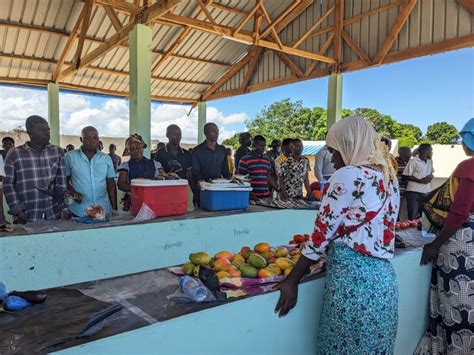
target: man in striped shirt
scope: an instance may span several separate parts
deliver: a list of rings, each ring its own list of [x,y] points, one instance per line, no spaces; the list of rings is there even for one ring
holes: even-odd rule
[[[251,199],[270,198],[270,186],[279,192],[277,185],[274,179],[271,175],[271,164],[268,158],[264,156],[266,142],[264,136],[256,135],[253,140],[253,151],[243,157],[239,162],[238,171],[240,175],[249,175],[250,182],[253,189],[252,193],[250,195]]]

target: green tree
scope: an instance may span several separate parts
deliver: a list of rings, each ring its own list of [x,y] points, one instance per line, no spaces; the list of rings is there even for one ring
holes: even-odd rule
[[[433,144],[456,144],[460,137],[456,127],[446,122],[439,122],[432,125],[429,125],[426,133],[422,140],[423,142]]]
[[[224,146],[225,145],[232,146],[232,147],[234,150],[238,148],[240,144],[239,143],[239,138],[241,133],[236,133],[235,135],[230,138],[227,139],[223,141]]]
[[[394,120],[391,116],[382,114],[375,109],[363,108],[357,108],[354,113],[362,116],[368,120],[374,127],[377,132],[382,136],[389,138],[395,138],[396,132],[398,128],[398,122]]]

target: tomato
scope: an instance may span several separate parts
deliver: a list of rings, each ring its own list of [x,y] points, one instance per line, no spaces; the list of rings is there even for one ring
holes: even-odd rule
[[[293,240],[298,243],[301,243],[305,241],[305,239],[303,235],[297,234],[295,236],[294,234]]]
[[[414,228],[416,228],[418,225],[418,221],[416,220],[412,221],[410,221],[410,226]]]
[[[305,242],[309,241],[310,235],[308,234],[304,234],[304,240]]]
[[[396,231],[397,230],[400,230],[401,228],[401,223],[399,222],[397,222],[395,226]]]
[[[401,229],[406,229],[410,227],[410,223],[408,222],[402,222],[401,225]]]

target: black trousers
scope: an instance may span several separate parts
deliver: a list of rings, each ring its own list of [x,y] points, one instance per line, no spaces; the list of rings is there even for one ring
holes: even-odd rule
[[[405,192],[405,196],[407,203],[407,215],[409,220],[414,220],[420,218],[422,214],[422,208],[425,198],[426,194],[411,191],[407,191]]]

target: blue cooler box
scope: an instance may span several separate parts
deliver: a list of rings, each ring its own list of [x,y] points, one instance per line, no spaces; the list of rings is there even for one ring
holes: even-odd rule
[[[202,190],[200,193],[200,207],[206,210],[211,211],[219,211],[232,210],[247,209],[249,202],[249,194],[251,190],[243,191],[243,189],[236,191],[218,191]]]

